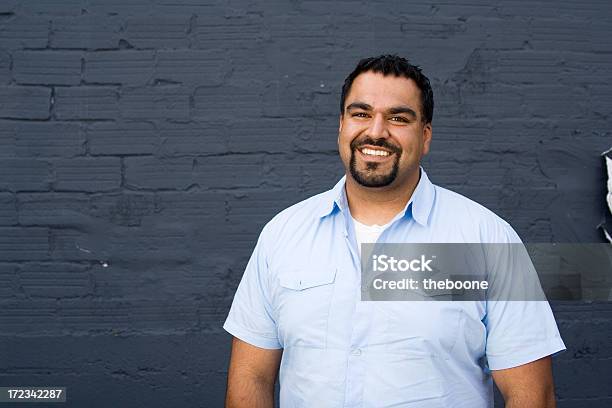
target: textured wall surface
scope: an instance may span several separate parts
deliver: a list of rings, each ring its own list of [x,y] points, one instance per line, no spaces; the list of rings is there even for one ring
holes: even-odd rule
[[[0,5],[0,385],[67,385],[71,407],[222,407],[230,339],[220,328],[260,229],[275,213],[295,202],[331,187],[343,172],[336,151],[339,92],[342,81],[360,57],[396,52],[421,65],[432,80],[436,99],[433,150],[424,164],[433,182],[465,194],[504,216],[527,242],[603,242],[598,226],[605,214],[602,151],[610,147],[612,102],[612,7],[608,1],[463,1],[435,3],[398,1],[45,0],[35,1],[1,0]],[[559,407],[612,407],[612,305],[571,303],[553,305],[568,351],[554,360]]]

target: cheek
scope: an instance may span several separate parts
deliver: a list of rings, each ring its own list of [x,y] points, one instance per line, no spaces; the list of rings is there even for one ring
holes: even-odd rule
[[[340,151],[350,151],[350,145],[352,140],[353,140],[346,131],[342,131],[344,132],[340,132],[338,139],[338,143]]]

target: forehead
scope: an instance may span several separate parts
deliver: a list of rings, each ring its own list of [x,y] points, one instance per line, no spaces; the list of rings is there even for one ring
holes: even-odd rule
[[[420,112],[420,90],[413,80],[403,77],[398,77],[391,75],[385,76],[381,73],[365,72],[356,77],[347,96],[345,106],[356,101],[367,103],[377,109],[383,109],[400,105],[407,105],[413,108],[415,111]]]

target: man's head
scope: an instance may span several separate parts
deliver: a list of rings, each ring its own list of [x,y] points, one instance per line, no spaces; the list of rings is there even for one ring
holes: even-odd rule
[[[340,123],[338,140],[340,155],[348,174],[359,184],[364,187],[385,187],[391,185],[399,186],[405,183],[417,183],[421,158],[428,153],[431,137],[431,124],[433,113],[433,93],[427,77],[422,74],[420,69],[399,56],[384,55],[379,57],[363,59],[346,79],[342,90]]]

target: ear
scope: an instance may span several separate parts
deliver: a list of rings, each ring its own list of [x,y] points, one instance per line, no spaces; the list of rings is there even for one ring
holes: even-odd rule
[[[431,122],[424,125],[423,130],[423,155],[427,155],[429,153],[431,140],[432,136],[432,127]]]
[[[342,132],[342,128],[343,116],[342,113],[339,118],[339,125],[338,134],[337,143],[339,147],[340,132],[341,133]]]

